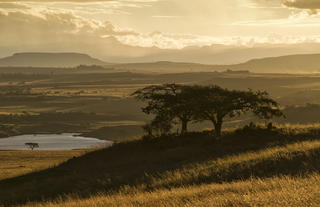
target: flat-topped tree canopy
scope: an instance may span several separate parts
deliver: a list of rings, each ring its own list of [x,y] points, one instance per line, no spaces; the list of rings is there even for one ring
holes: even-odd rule
[[[195,95],[196,107],[194,109],[195,116],[197,120],[208,120],[212,122],[215,128],[216,136],[221,136],[221,130],[224,118],[229,117],[231,118],[245,113],[251,111],[258,117],[262,119],[270,119],[273,117],[277,117],[284,116],[279,107],[278,103],[269,97],[267,92],[263,91],[254,91],[250,89],[246,91],[224,89],[216,85],[211,85],[209,86],[193,86],[188,88],[189,92],[190,93]]]
[[[39,144],[37,143],[32,143],[28,142],[30,143],[26,143],[24,144],[32,150],[35,148],[39,148]]]

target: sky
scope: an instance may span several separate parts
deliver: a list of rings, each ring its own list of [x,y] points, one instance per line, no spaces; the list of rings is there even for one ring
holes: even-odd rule
[[[188,61],[215,64],[224,64],[242,62],[250,59],[274,55],[283,55],[301,53],[318,53],[320,46],[320,0],[31,0],[0,0],[0,58],[18,52],[79,52],[112,62],[132,62],[168,60],[173,61]],[[215,58],[220,56],[225,58]]]

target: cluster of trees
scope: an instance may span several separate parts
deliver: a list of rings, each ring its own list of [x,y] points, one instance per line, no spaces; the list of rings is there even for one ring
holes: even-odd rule
[[[187,133],[188,124],[193,121],[203,121],[208,120],[212,122],[217,137],[221,136],[221,131],[224,120],[228,117],[234,117],[250,111],[260,118],[266,119],[270,119],[275,116],[284,116],[281,111],[277,102],[268,97],[268,93],[264,91],[254,91],[250,90],[246,91],[232,90],[225,89],[215,85],[204,86],[198,85],[162,84],[164,85],[153,85],[138,90],[132,94],[135,97],[139,100],[146,102],[146,106],[141,109],[144,113],[154,115],[154,119],[143,128],[151,135],[156,132],[156,133],[165,134],[170,132],[174,124],[181,124],[181,134]]]

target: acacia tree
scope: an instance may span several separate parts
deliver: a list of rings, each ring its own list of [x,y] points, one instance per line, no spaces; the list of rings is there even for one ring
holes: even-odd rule
[[[245,91],[232,90],[224,89],[218,86],[212,85],[214,86],[194,86],[189,88],[190,92],[188,93],[194,94],[197,104],[197,108],[195,108],[195,113],[198,120],[210,120],[213,124],[215,130],[216,136],[221,137],[221,131],[224,119],[227,117],[233,117],[238,116],[249,111],[251,111],[260,118],[269,119],[275,116],[284,116],[280,110],[277,102],[268,97],[267,92],[261,91],[255,92],[251,90]]]
[[[137,91],[133,94],[137,99],[148,102],[146,106],[142,108],[143,112],[155,115],[155,119],[151,123],[146,129],[152,129],[152,127],[158,127],[162,133],[171,129],[168,124],[172,125],[175,119],[178,119],[181,124],[181,134],[186,133],[188,123],[193,120],[208,120],[212,122],[215,130],[216,136],[221,136],[221,131],[224,120],[228,117],[234,117],[250,111],[252,112],[260,118],[269,119],[275,116],[283,116],[276,101],[268,97],[267,91],[254,91],[250,90],[246,91],[230,90],[213,85],[209,86],[198,86],[200,85],[189,86],[173,84],[165,84],[163,85],[149,86]]]
[[[24,144],[32,150],[34,150],[34,148],[39,148],[39,144],[37,143],[26,143]]]
[[[142,108],[142,111],[147,114],[151,114],[155,115],[155,119],[150,124],[155,123],[159,126],[167,126],[168,122],[173,123],[176,118],[181,124],[181,134],[187,132],[187,128],[188,124],[193,118],[194,113],[192,103],[194,101],[194,97],[186,90],[189,86],[174,84],[164,84],[162,85],[154,85],[143,88],[138,90],[132,94],[135,97],[140,100],[147,102],[146,106]],[[160,124],[158,120],[164,120],[167,124]]]

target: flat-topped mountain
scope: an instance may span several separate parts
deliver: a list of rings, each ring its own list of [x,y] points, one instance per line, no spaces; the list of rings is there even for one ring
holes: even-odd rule
[[[0,59],[0,66],[24,67],[73,67],[79,65],[106,65],[107,63],[102,61],[98,59],[93,58],[86,54],[76,53],[15,53],[14,55]]]

